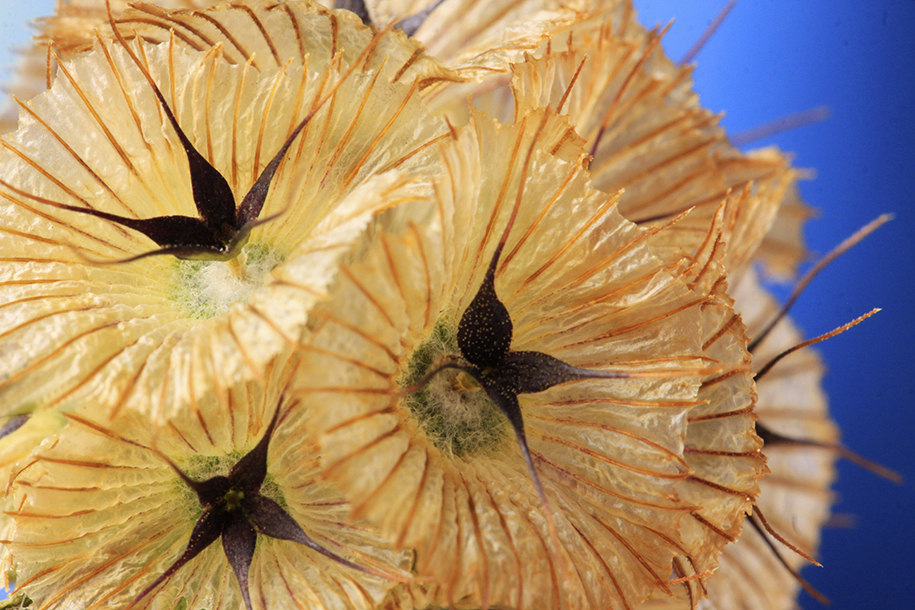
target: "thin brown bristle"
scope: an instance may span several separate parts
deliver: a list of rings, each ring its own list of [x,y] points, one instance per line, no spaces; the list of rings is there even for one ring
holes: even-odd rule
[[[786,356],[794,352],[809,346],[826,340],[844,332],[880,311],[878,307],[867,313],[830,332],[808,340],[794,346],[782,352],[771,360],[756,373],[754,380],[758,382],[771,368]]]
[[[709,25],[699,38],[681,58],[677,63],[681,66],[692,61],[704,47],[722,24],[736,4],[738,0],[730,0]]]
[[[837,258],[859,243],[881,226],[893,219],[893,214],[883,214],[855,232],[838,245],[809,270],[798,283],[785,303],[776,315],[753,340],[748,346],[748,350],[752,353],[771,331],[778,322],[788,313],[804,290],[817,275]]]

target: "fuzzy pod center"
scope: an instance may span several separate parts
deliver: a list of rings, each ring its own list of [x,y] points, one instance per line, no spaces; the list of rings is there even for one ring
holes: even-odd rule
[[[445,455],[464,459],[473,457],[490,455],[502,449],[510,435],[509,422],[478,383],[465,372],[454,369],[446,369],[436,374],[425,386],[404,398],[403,403],[435,447]],[[441,320],[436,325],[431,336],[412,353],[408,361],[405,374],[400,381],[402,388],[411,385],[423,377],[441,356],[460,355],[457,337],[457,325]]]
[[[274,247],[261,244],[248,244],[236,258],[229,261],[205,260],[186,260],[176,259],[174,263],[173,288],[170,296],[185,312],[190,318],[207,319],[228,312],[234,303],[247,301],[252,292],[265,285],[270,272],[286,258]]]

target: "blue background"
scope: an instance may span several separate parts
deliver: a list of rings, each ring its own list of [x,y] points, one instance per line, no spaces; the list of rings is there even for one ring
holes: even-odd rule
[[[898,487],[843,461],[839,466],[837,512],[856,517],[853,529],[826,530],[820,558],[825,569],[806,568],[803,575],[831,599],[836,610],[912,607],[910,554],[915,547],[915,462],[911,449],[915,426],[915,246],[915,103],[915,0],[880,1],[742,0],[697,58],[696,87],[705,106],[726,113],[723,123],[733,134],[794,112],[825,104],[833,110],[830,120],[760,141],[795,153],[797,166],[816,169],[818,178],[800,185],[806,201],[821,213],[808,225],[807,238],[812,251],[823,253],[882,212],[894,212],[897,219],[833,264],[815,280],[792,313],[809,336],[824,333],[878,306],[884,311],[863,324],[819,346],[830,368],[825,385],[847,446],[906,475],[905,483]],[[680,58],[724,5],[724,0],[635,0],[644,24],[675,22],[664,43],[672,57]],[[0,71],[9,60],[8,46],[27,42],[24,9],[37,16],[52,10],[52,0],[0,1]],[[802,593],[803,608],[822,608],[814,600]]]
[[[820,558],[825,568],[807,567],[803,575],[829,597],[835,610],[914,608],[910,559],[915,545],[915,460],[912,449],[915,426],[915,246],[915,96],[915,1],[886,1],[742,0],[696,59],[695,86],[705,107],[727,113],[722,122],[732,134],[797,111],[825,104],[832,109],[831,119],[759,142],[794,152],[797,166],[816,169],[817,179],[800,184],[804,199],[821,213],[806,228],[810,249],[822,254],[882,212],[894,212],[897,218],[827,268],[805,292],[792,314],[809,336],[824,333],[878,306],[884,311],[849,331],[818,346],[829,368],[825,383],[833,412],[843,431],[845,445],[906,475],[902,486],[893,485],[844,461],[839,464],[837,512],[856,516],[854,528],[826,530]],[[679,60],[724,5],[726,1],[635,1],[642,22],[650,26],[677,18],[663,42],[670,55]],[[804,593],[800,601],[805,609],[823,608]]]

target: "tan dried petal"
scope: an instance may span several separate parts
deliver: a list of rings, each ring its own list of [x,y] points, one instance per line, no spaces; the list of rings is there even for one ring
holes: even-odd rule
[[[613,199],[590,189],[583,168],[547,154],[553,145],[533,141],[540,125],[547,139],[565,130],[564,122],[540,112],[513,126],[501,126],[477,114],[448,155],[449,174],[438,184],[439,202],[429,229],[412,224],[401,234],[381,232],[363,258],[345,267],[327,302],[314,311],[313,335],[305,345],[299,392],[314,410],[321,431],[325,474],[342,486],[356,513],[378,523],[399,544],[416,548],[418,575],[435,577],[438,603],[594,608],[629,608],[653,589],[665,587],[682,517],[690,508],[679,500],[677,488],[688,474],[681,456],[686,414],[694,407],[704,364],[700,330],[713,323],[701,305],[706,301],[669,273],[647,250],[646,234],[617,215]],[[432,406],[432,416],[396,393],[423,359],[447,352],[459,317],[475,293],[518,196],[518,214],[496,274],[496,288],[514,323],[512,349],[541,351],[588,369],[655,372],[662,378],[578,381],[520,397],[530,448],[555,515],[560,548],[555,548],[535,487],[504,417],[485,398],[481,403],[460,376],[436,376],[422,401]],[[502,155],[480,155],[491,150],[512,151]],[[528,175],[520,194],[521,173]]]
[[[772,226],[766,234],[755,255],[763,264],[766,275],[777,281],[785,281],[795,277],[799,266],[809,258],[810,254],[804,241],[803,230],[805,224],[816,213],[801,198],[796,181],[791,181]]]
[[[202,508],[196,496],[168,465],[165,456],[197,482],[226,472],[260,441],[275,410],[280,409],[280,422],[271,439],[267,459],[268,473],[261,492],[281,504],[315,542],[357,564],[403,579],[411,555],[389,551],[368,527],[346,521],[347,506],[330,486],[316,478],[317,457],[314,446],[304,443],[307,413],[286,392],[292,365],[282,358],[266,370],[263,382],[243,384],[205,395],[154,436],[149,421],[135,412],[113,420],[111,428],[92,419],[93,409],[82,409],[68,416],[70,425],[21,464],[12,486],[14,532],[7,544],[18,565],[17,593],[24,593],[42,608],[126,607],[183,553]],[[252,597],[268,607],[296,607],[373,608],[394,584],[392,580],[366,574],[341,565],[297,543],[259,535],[248,586]],[[188,608],[241,607],[240,589],[220,545],[214,543],[134,607],[175,607],[183,598]]]
[[[691,471],[679,489],[683,502],[695,507],[682,525],[681,538],[684,552],[674,560],[675,575],[682,577],[692,577],[714,571],[723,547],[737,538],[760,491],[758,481],[768,471],[759,448],[763,445],[754,430],[756,395],[755,387],[750,370],[735,370],[710,375],[704,379],[698,394],[701,404],[689,413],[684,457]],[[703,335],[703,349],[707,357],[732,366],[749,365],[752,359],[747,351],[746,329],[740,317],[733,309],[734,302],[727,293],[728,283],[724,268],[726,246],[722,229],[729,206],[722,204],[709,231],[685,277],[697,294],[709,296],[705,308],[718,311],[717,323],[706,328]],[[686,597],[693,602],[706,595],[707,575],[682,584]]]
[[[426,188],[416,183],[438,174],[434,141],[447,131],[443,123],[426,115],[414,89],[387,82],[378,70],[355,70],[295,141],[275,176],[261,218],[279,214],[282,218],[256,227],[241,256],[232,261],[179,261],[167,255],[102,266],[86,260],[118,261],[156,248],[150,239],[110,222],[59,208],[66,204],[140,218],[171,215],[196,216],[186,157],[139,69],[116,43],[104,42],[94,51],[64,67],[51,90],[24,106],[22,128],[0,142],[0,261],[0,401],[6,414],[63,405],[87,395],[113,413],[127,405],[165,413],[208,384],[258,376],[260,367],[298,335],[310,304],[319,298],[341,255],[358,237],[373,213],[424,194]],[[314,54],[307,65],[263,71],[223,61],[218,50],[203,55],[173,45],[143,45],[141,55],[194,146],[224,175],[239,201],[297,124],[334,85],[348,65]],[[409,182],[402,179],[387,170],[413,174]]]
[[[694,210],[671,231],[664,232],[672,247],[694,252],[704,238],[721,203],[728,202],[724,225],[724,239],[728,246],[725,264],[730,273],[747,263],[773,222],[788,187],[798,176],[784,156],[772,149],[745,154],[730,145],[717,117],[701,107],[692,86],[691,67],[676,66],[661,50],[658,32],[645,32],[631,13],[620,9],[615,14],[599,15],[574,25],[567,37],[555,37],[540,56],[514,64],[511,86],[516,103],[503,87],[485,94],[479,105],[501,117],[545,105],[562,109],[595,156],[589,167],[596,187],[612,194],[624,189],[619,206],[624,217],[646,226]]]

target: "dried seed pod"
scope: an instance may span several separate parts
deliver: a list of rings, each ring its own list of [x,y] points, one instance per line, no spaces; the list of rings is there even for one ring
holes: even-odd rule
[[[366,66],[386,34],[374,35],[355,25],[364,44],[351,64],[322,47],[309,54],[307,64],[263,71],[226,62],[218,48],[205,53],[186,50],[176,43],[138,45],[135,60],[117,43],[100,38],[94,51],[63,66],[51,90],[24,105],[21,129],[0,141],[0,225],[4,283],[0,287],[0,400],[5,414],[59,406],[89,395],[109,414],[128,406],[155,411],[157,419],[208,384],[257,377],[264,362],[297,337],[309,309],[335,271],[338,257],[356,240],[374,212],[425,194],[430,178],[439,172],[433,142],[448,132],[443,123],[425,114],[415,88],[387,82],[382,72]],[[166,104],[202,161],[223,177],[239,205],[271,161],[280,160],[259,218],[282,217],[254,228],[239,255],[228,261],[179,261],[169,255],[119,263],[155,249],[145,235],[100,215],[104,212],[121,218],[192,217],[199,207],[185,147],[163,109]],[[152,75],[164,101],[157,99],[137,62]],[[309,113],[317,113],[293,142],[289,138]],[[285,156],[276,153],[292,142]]]
[[[307,413],[286,391],[294,365],[284,355],[266,369],[263,381],[239,384],[203,395],[157,434],[143,414],[128,412],[108,424],[97,421],[91,403],[67,415],[68,426],[17,466],[11,485],[13,531],[6,544],[17,561],[16,595],[23,594],[38,606],[48,608],[87,607],[97,602],[119,607],[292,607],[307,603],[351,609],[372,609],[393,585],[408,578],[410,554],[390,551],[368,527],[347,522],[345,502],[316,477],[317,457],[314,446],[306,443]]]
[[[567,137],[569,125],[551,113],[540,111],[509,127],[478,114],[446,152],[448,172],[439,183],[432,221],[382,230],[361,258],[344,267],[326,302],[314,310],[296,391],[315,411],[316,428],[322,432],[324,474],[342,486],[356,513],[380,524],[398,545],[416,548],[418,575],[434,578],[430,593],[440,604],[626,608],[656,589],[666,589],[681,522],[694,507],[680,501],[678,488],[690,474],[682,455],[687,415],[696,405],[701,379],[717,370],[736,370],[706,357],[701,340],[730,316],[726,308],[704,307],[710,300],[689,287],[677,266],[670,268],[648,251],[649,235],[617,215],[614,199],[590,189],[579,143]],[[623,374],[617,379],[579,379],[565,383],[524,385],[519,377],[543,367],[523,365],[518,373],[508,373],[497,353],[488,365],[466,344],[486,340],[479,327],[462,340],[460,327],[481,297],[491,305],[490,287],[510,317],[510,351],[504,352],[505,329],[492,331],[502,339],[502,355],[536,352],[583,370]],[[513,388],[532,463],[525,461],[515,420],[510,426],[505,407],[490,400],[496,373]],[[441,357],[469,361],[478,371],[462,365],[434,375],[418,391],[415,384],[434,371]],[[539,475],[550,509],[541,500],[530,466]],[[505,240],[501,257],[493,257],[502,235]],[[485,279],[495,259],[492,285]]]

